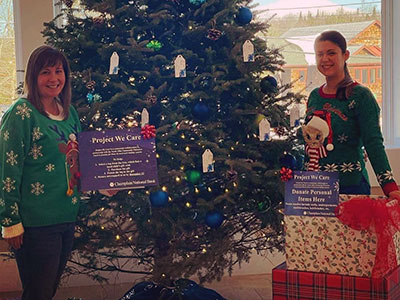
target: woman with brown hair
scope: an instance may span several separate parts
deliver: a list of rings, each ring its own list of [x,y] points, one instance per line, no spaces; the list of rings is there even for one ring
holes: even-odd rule
[[[79,173],[73,171],[72,165],[77,166],[78,151],[76,136],[81,129],[79,118],[76,111],[71,105],[71,89],[69,64],[64,54],[49,46],[41,46],[31,53],[26,69],[25,84],[25,96],[13,103],[2,118],[0,129],[0,219],[3,237],[15,251],[16,258],[23,288],[22,300],[49,300],[53,298],[72,248],[75,224],[78,211],[79,199],[77,185]]]
[[[364,159],[364,147],[367,153],[383,191],[388,196],[400,200],[400,192],[396,183],[386,155],[379,122],[380,114],[380,109],[372,93],[368,88],[357,83],[351,77],[347,65],[350,54],[348,50],[346,41],[342,34],[336,31],[324,31],[316,39],[314,45],[317,67],[320,73],[325,76],[326,82],[320,87],[313,90],[309,97],[307,105],[307,117],[317,116],[325,119],[329,125],[329,147],[327,155],[319,160],[321,171],[339,172],[340,194],[370,194],[370,186]]]

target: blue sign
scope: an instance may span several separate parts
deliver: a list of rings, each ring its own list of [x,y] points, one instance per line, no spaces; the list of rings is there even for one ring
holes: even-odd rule
[[[81,178],[81,190],[85,191],[102,189],[113,190],[142,188],[146,186],[158,185],[158,179],[155,138],[145,139],[141,136],[141,128],[133,128],[134,129],[98,131],[81,132],[78,137],[79,145],[79,155]]]
[[[334,211],[339,203],[339,181],[337,172],[322,172],[300,171],[293,171],[293,178],[287,182],[285,186],[285,215],[305,216],[328,217],[334,217],[335,215]]]

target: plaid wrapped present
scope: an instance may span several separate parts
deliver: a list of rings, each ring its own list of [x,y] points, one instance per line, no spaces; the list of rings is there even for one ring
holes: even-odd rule
[[[400,286],[399,282],[400,276],[400,266],[383,278],[373,278],[311,272],[297,271],[287,269],[286,263],[283,263],[272,270],[272,282],[273,300],[306,300],[310,299],[317,300],[393,300],[400,299]]]
[[[367,230],[355,230],[344,224],[336,217],[293,216],[292,216],[284,216],[285,224],[285,247],[287,268],[291,270],[328,273],[355,276],[372,277],[377,250],[377,237],[375,233]],[[397,265],[400,263],[400,232],[396,232],[392,237],[395,248]],[[339,201],[341,203],[349,200],[356,195],[340,195]],[[380,197],[375,196],[370,198],[378,199]]]

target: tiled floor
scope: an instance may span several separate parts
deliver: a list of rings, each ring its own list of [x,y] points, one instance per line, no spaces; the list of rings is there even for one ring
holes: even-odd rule
[[[203,285],[216,291],[228,300],[267,300],[272,299],[272,286],[271,275],[263,272],[270,272],[272,267],[280,263],[284,258],[278,254],[274,259],[272,256],[267,259],[259,257],[253,257],[256,265],[263,266],[258,268],[252,264],[248,270],[244,265],[241,273],[238,269],[237,273],[230,277],[229,276],[223,277],[221,281]],[[134,285],[138,277],[134,279],[117,277],[114,282],[131,282],[106,285],[102,286],[98,285],[93,285],[83,276],[67,282],[71,287],[61,287],[58,292],[54,300],[66,300],[74,297],[77,299],[81,298],[84,300],[118,300]],[[21,287],[18,276],[18,272],[15,261],[3,261],[0,265],[0,300],[17,300],[21,293],[18,291]],[[0,252],[5,252],[9,249],[5,242],[0,240]],[[255,275],[249,275],[247,274],[260,273]],[[82,284],[87,286],[76,286]]]
[[[271,290],[271,274],[259,274],[257,275],[241,275],[229,277],[225,277],[220,281],[204,285],[207,287],[215,290],[216,291],[228,300],[268,300],[272,299]],[[119,285],[95,286],[60,288],[54,300],[66,300],[70,297],[81,298],[84,300],[117,300],[124,295],[124,293],[130,289],[133,284],[117,284]],[[21,294],[18,292],[10,292],[6,293],[0,293],[0,300],[16,299]]]
[[[230,300],[268,300],[272,299],[272,283],[271,274],[258,274],[254,275],[244,275],[228,277],[224,277],[220,282],[215,282],[205,286],[212,288],[215,290],[227,299]]]

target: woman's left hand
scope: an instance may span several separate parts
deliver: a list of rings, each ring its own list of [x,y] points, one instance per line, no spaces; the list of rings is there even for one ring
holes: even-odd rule
[[[106,196],[111,197],[118,193],[120,191],[118,190],[107,190],[103,189],[105,190],[99,190],[100,193]]]
[[[23,242],[23,234],[20,235],[15,237],[9,238],[5,238],[5,240],[10,246],[16,250],[17,250],[22,246]]]
[[[389,199],[392,200],[397,200],[400,204],[400,190],[396,190],[389,193]]]

